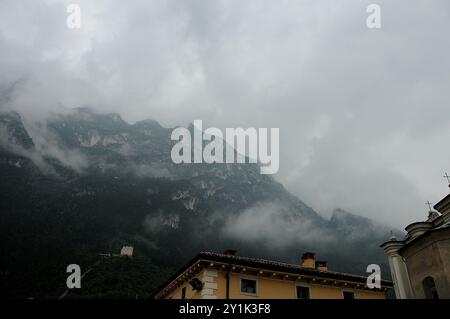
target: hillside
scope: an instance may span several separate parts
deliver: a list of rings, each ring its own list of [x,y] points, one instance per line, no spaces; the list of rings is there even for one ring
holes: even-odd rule
[[[378,246],[387,238],[389,229],[375,224],[369,220],[337,209],[331,220],[325,219],[268,175],[260,175],[258,164],[173,164],[169,153],[174,142],[170,140],[171,129],[162,127],[156,121],[148,120],[130,124],[124,121],[116,114],[97,114],[86,108],[78,108],[67,114],[54,116],[46,122],[25,127],[18,113],[0,114],[0,190],[2,197],[0,204],[0,254],[1,294],[16,298],[35,298],[57,297],[65,290],[66,266],[73,262],[85,268],[96,262],[102,252],[118,252],[123,244],[135,245],[139,261],[118,261],[123,266],[100,268],[86,276],[86,286],[76,293],[76,297],[129,297],[142,296],[145,289],[151,290],[168,276],[170,271],[179,267],[201,250],[222,250],[233,247],[241,254],[299,263],[302,251],[314,251],[323,259],[329,260],[331,269],[365,274],[365,267],[371,263],[379,263],[387,275],[386,257]],[[146,282],[130,289],[119,283],[121,277],[132,283]],[[118,281],[99,278],[116,276]],[[146,275],[149,268],[154,275]]]

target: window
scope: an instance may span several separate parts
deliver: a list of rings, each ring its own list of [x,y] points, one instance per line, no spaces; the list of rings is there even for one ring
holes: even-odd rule
[[[181,299],[186,299],[186,287],[183,287],[181,291]]]
[[[434,279],[431,277],[426,277],[422,282],[425,294],[425,297],[428,299],[439,299],[438,293],[436,287]]]
[[[343,298],[346,299],[355,299],[354,292],[348,291],[343,291]]]
[[[299,286],[296,287],[297,293],[297,298],[300,299],[310,299],[310,292],[309,287]]]
[[[241,283],[240,287],[241,293],[254,294],[256,294],[256,287],[257,283],[256,280],[250,279],[241,278]]]

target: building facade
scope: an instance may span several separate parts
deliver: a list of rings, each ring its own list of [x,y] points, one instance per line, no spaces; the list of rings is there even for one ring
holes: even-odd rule
[[[392,283],[383,279],[381,289],[374,288],[370,289],[366,286],[367,277],[337,272],[328,271],[327,261],[316,261],[313,253],[304,253],[301,264],[290,264],[267,260],[237,256],[235,251],[229,250],[222,254],[209,252],[203,252],[199,254],[180,270],[152,295],[152,298],[161,299],[299,299],[383,299],[387,289],[392,287]]]
[[[124,246],[121,248],[120,255],[123,256],[133,257],[133,253],[134,249],[133,246]]]
[[[380,246],[385,250],[388,257],[396,297],[402,299],[427,299],[450,298],[450,194],[433,207],[436,211],[430,210],[427,221],[416,222],[409,225],[405,228],[407,234],[403,240],[397,240],[393,235],[389,241]]]

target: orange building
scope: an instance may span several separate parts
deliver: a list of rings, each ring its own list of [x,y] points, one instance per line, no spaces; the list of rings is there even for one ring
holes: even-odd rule
[[[388,288],[393,286],[391,282],[382,280],[380,289],[375,288],[369,289],[366,284],[367,277],[345,273],[329,271],[327,261],[315,261],[315,254],[310,252],[303,254],[301,264],[291,264],[261,259],[237,256],[235,251],[228,250],[222,254],[210,252],[201,252],[175,274],[160,288],[151,297],[157,299],[253,299],[257,298],[268,299],[383,299]]]

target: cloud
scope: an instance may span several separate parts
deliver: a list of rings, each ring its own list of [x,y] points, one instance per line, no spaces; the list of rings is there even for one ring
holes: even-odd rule
[[[27,129],[13,126],[11,127],[6,123],[0,123],[0,146],[3,146],[7,151],[31,160],[40,170],[48,174],[57,175],[57,173],[47,160],[51,159],[55,159],[63,166],[67,167],[79,172],[88,166],[87,160],[83,154],[76,150],[72,150],[59,146],[56,138],[43,126],[38,123],[32,123]],[[14,113],[9,116],[15,116]],[[31,136],[27,135],[31,132]]]
[[[290,244],[301,243],[305,245],[331,243],[336,239],[334,235],[322,228],[314,224],[311,219],[301,218],[282,204],[269,202],[260,202],[245,210],[237,216],[231,214],[224,223],[222,231],[225,236],[245,242],[254,244],[258,243],[272,249],[284,248],[288,242]]]
[[[180,217],[178,214],[170,213],[163,212],[162,210],[158,210],[156,214],[149,215],[144,219],[143,224],[144,229],[151,234],[163,232],[167,231],[169,229],[179,229]]]
[[[33,151],[43,160],[46,158],[56,159],[60,164],[77,172],[80,173],[89,166],[89,162],[87,158],[80,150],[74,149],[69,149],[63,146],[59,142],[57,137],[47,128],[46,123],[38,122],[29,122],[25,124],[27,131],[32,139],[35,147]]]
[[[0,4],[0,76],[1,108],[17,110],[30,119],[44,118],[50,112],[88,104],[99,112],[118,112],[129,122],[151,117],[169,128],[202,119],[205,125],[217,127],[280,127],[280,170],[276,178],[292,192],[325,215],[329,215],[334,207],[341,207],[398,227],[415,220],[426,218],[426,201],[438,202],[448,191],[441,174],[449,168],[450,149],[446,147],[450,133],[449,125],[450,47],[448,40],[450,2],[438,0],[426,4],[421,0],[381,1],[382,27],[379,31],[366,28],[366,8],[372,1],[349,0],[293,1],[237,1],[165,0],[121,2],[79,0],[82,16],[82,29],[70,31],[66,26],[66,6],[73,1],[24,1],[2,0]]]

